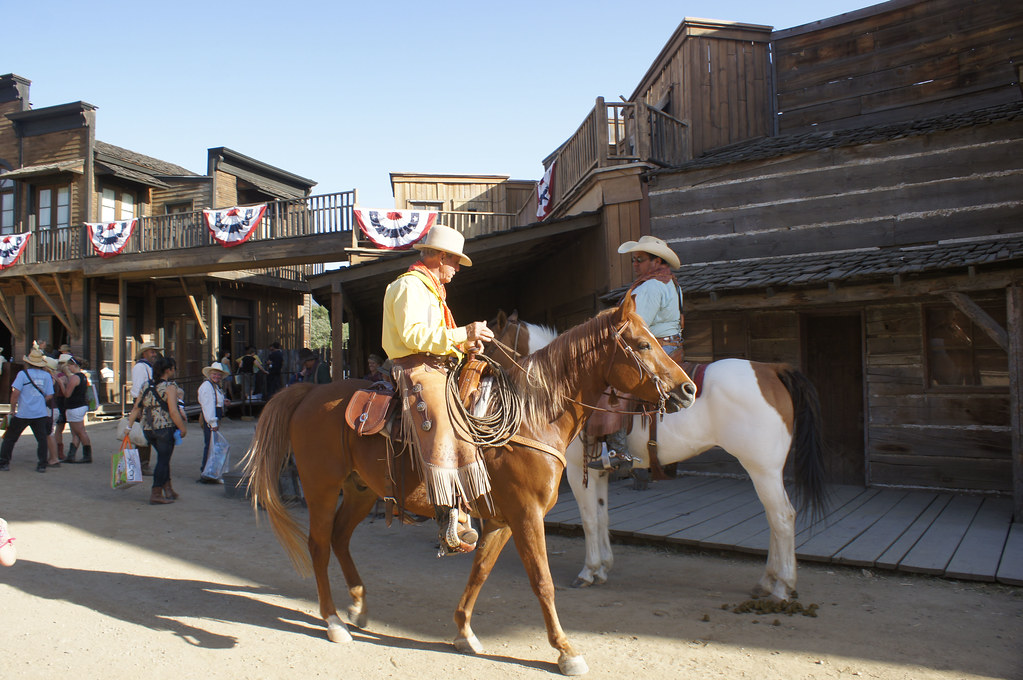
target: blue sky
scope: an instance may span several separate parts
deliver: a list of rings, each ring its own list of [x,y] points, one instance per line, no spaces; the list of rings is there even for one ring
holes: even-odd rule
[[[2,3],[0,22],[7,27],[0,48],[0,73],[15,73],[32,81],[31,100],[35,108],[82,100],[98,107],[96,138],[205,173],[206,148],[224,146],[318,182],[314,194],[357,188],[363,207],[392,207],[389,171],[511,175],[514,179],[539,179],[544,158],[576,130],[598,95],[610,100],[629,95],[679,23],[685,16],[770,25],[781,30],[875,4],[865,0],[829,0],[766,3],[761,0],[525,1],[515,3],[465,2],[292,2],[184,0],[173,2],[48,0],[44,2]]]

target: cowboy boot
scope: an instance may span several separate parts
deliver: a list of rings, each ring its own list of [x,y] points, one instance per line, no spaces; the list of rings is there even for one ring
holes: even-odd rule
[[[172,486],[171,480],[169,477],[167,481],[163,486],[164,497],[174,500],[176,500],[179,498],[179,494],[175,492]]]
[[[457,508],[446,506],[436,506],[435,512],[439,527],[439,539],[441,550],[439,555],[453,554],[469,552],[475,549],[479,534],[472,528],[467,515],[464,521],[460,521],[460,514]]]
[[[83,445],[82,448],[83,454],[80,463],[87,464],[92,464],[92,449],[91,445]]]
[[[171,504],[175,500],[164,497],[164,488],[161,486],[154,486],[151,491],[151,495],[148,503],[152,505],[167,504]]]
[[[79,462],[76,458],[78,448],[78,444],[71,443],[68,449],[66,457],[64,462],[71,464],[76,464]]]

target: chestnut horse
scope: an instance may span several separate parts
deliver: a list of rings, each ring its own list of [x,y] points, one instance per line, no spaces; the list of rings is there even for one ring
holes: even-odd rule
[[[669,411],[690,405],[696,388],[682,369],[666,355],[635,311],[631,298],[618,309],[609,310],[571,330],[528,359],[511,375],[521,402],[523,416],[519,434],[506,446],[482,450],[492,485],[492,510],[478,503],[483,526],[467,585],[453,615],[458,631],[453,645],[460,652],[478,654],[484,649],[470,627],[474,604],[503,547],[512,535],[544,617],[550,644],[559,652],[558,667],[566,676],[587,672],[585,660],[571,646],[559,622],[554,601],[554,586],[548,563],[543,518],[555,503],[564,464],[563,451],[584,424],[588,408],[608,386],[631,393]],[[344,420],[345,407],[354,391],[368,384],[364,381],[347,380],[324,385],[298,384],[281,391],[266,404],[244,462],[254,507],[265,507],[274,532],[300,572],[308,572],[310,557],[315,576],[320,612],[332,642],[352,640],[336,611],[327,574],[331,548],[340,563],[353,602],[348,615],[358,628],[367,625],[366,591],[348,548],[354,530],[380,497],[387,495],[386,440],[380,436],[357,436]],[[395,480],[412,480],[392,491],[409,512],[429,516],[435,514],[417,470],[406,453],[397,458]],[[308,537],[280,500],[278,477],[289,456],[293,454],[308,506],[309,522]]]
[[[804,508],[809,510],[811,519],[822,517],[825,503],[821,417],[816,389],[802,373],[784,364],[765,363],[726,358],[706,365],[699,396],[690,408],[665,416],[657,425],[659,463],[665,465],[685,460],[718,445],[737,458],[749,475],[764,509],[770,532],[767,564],[764,574],[752,590],[753,597],[768,596],[778,599],[791,599],[796,588],[795,513],[784,485],[783,473],[787,458],[793,455],[796,490]],[[582,442],[574,440],[566,450],[566,474],[579,507],[586,543],[585,565],[572,585],[581,587],[605,582],[613,561],[609,534],[608,497],[608,474],[589,471],[588,484],[584,484],[584,458]],[[512,347],[516,356],[528,355],[552,342],[557,335],[551,329],[519,321],[514,313],[510,318],[500,314],[494,323],[497,340]],[[638,460],[636,467],[648,467],[648,426],[637,416],[628,437],[629,452]],[[509,362],[496,353],[495,358],[504,366]]]

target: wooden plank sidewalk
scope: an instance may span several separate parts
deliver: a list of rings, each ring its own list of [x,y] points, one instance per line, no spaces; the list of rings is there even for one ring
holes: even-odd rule
[[[801,560],[930,574],[959,579],[1023,585],[1023,524],[1012,523],[1012,499],[919,490],[829,485],[829,507],[823,520],[811,526],[800,516],[796,524],[797,559]],[[767,555],[769,532],[765,514],[750,480],[687,475],[654,483],[645,491],[633,491],[628,480],[609,484],[609,521],[612,538],[626,538]],[[566,483],[545,522],[549,530],[573,532],[582,530],[578,508]]]

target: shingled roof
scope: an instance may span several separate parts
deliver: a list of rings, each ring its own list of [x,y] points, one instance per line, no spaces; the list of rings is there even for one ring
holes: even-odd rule
[[[693,264],[685,265],[678,273],[677,278],[684,291],[689,293],[790,286],[820,286],[832,282],[863,283],[899,275],[950,273],[965,273],[969,267],[1023,264],[1023,233],[974,239],[949,241],[911,247],[875,248]]]
[[[818,131],[769,137],[762,137],[712,149],[697,158],[674,167],[654,170],[647,174],[652,175],[712,167],[753,160],[761,160],[798,153],[845,146],[866,144],[955,129],[1023,119],[1023,101],[1019,101],[971,111],[948,114],[915,120],[842,130]]]
[[[202,176],[175,164],[164,161],[98,140],[95,143],[95,150],[97,157],[105,162],[123,165],[138,172],[146,172],[157,177],[198,177]]]

